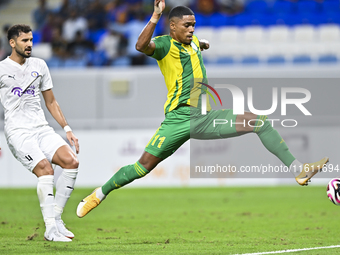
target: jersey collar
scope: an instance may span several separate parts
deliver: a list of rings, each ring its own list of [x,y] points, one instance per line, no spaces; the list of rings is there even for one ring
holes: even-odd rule
[[[9,55],[7,58],[8,62],[12,65],[21,68],[19,69],[23,69],[27,66],[29,59],[30,58],[26,58],[26,60],[23,65],[21,65],[15,61],[11,59],[10,59]]]

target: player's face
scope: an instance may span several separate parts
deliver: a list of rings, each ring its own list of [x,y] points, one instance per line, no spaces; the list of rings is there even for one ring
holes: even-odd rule
[[[193,39],[193,35],[196,23],[194,15],[184,15],[182,19],[176,18],[172,23],[171,21],[170,27],[173,32],[175,38],[178,42],[189,45]]]
[[[14,49],[16,53],[24,58],[29,58],[31,55],[33,43],[32,44],[33,37],[32,32],[26,33],[21,32],[17,38],[15,39],[11,39],[13,40],[11,46],[13,47],[14,45]]]

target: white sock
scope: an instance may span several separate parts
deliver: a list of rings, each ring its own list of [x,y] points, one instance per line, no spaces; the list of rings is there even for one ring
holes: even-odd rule
[[[301,173],[303,168],[303,164],[296,159],[295,159],[290,166],[290,172],[293,173],[294,176],[296,177]]]
[[[54,210],[55,212],[55,219],[60,219],[64,208],[74,188],[74,186],[78,172],[78,169],[63,169],[62,173],[59,178],[56,184],[55,206]]]
[[[45,176],[38,177],[37,192],[40,205],[46,228],[51,225],[55,224],[54,203],[53,189],[54,177],[53,175],[43,175]]]
[[[96,197],[100,199],[101,202],[104,198],[105,199],[106,196],[103,194],[101,186],[100,188],[96,190]]]

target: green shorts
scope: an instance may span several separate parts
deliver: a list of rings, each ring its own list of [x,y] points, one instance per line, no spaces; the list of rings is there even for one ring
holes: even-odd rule
[[[233,115],[233,109],[212,110],[205,115],[201,115],[200,109],[195,108],[193,107],[183,106],[166,114],[165,119],[161,125],[150,140],[145,149],[145,151],[157,157],[164,159],[171,155],[185,142],[191,138],[203,140],[204,139],[220,139],[238,136],[235,125],[230,125],[231,122],[235,123],[236,119],[236,115]],[[220,120],[218,125],[216,124],[216,120]]]

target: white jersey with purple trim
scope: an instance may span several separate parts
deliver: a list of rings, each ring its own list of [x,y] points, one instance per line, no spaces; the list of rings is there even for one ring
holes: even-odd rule
[[[25,63],[21,65],[7,57],[6,59],[0,62],[0,102],[4,108],[5,118],[5,134],[8,138],[15,130],[22,129],[30,129],[41,126],[48,125],[43,111],[41,107],[40,92],[53,88],[52,80],[47,66],[44,60],[32,57],[26,59]]]

